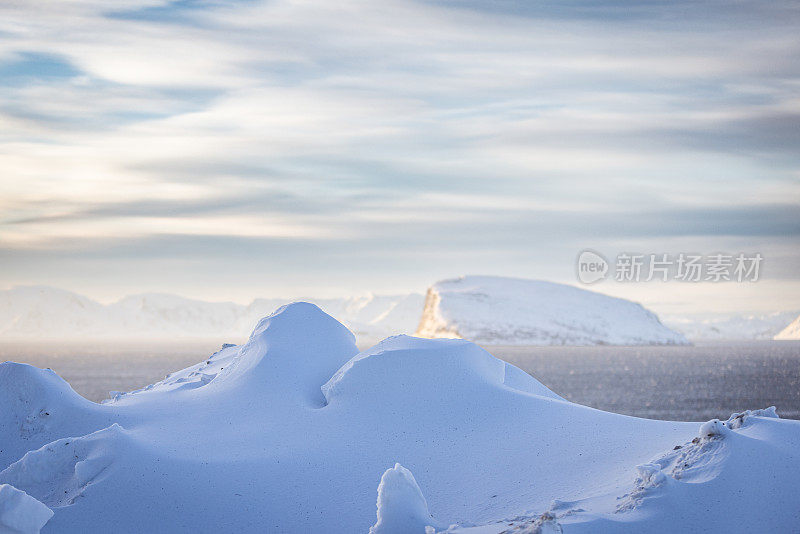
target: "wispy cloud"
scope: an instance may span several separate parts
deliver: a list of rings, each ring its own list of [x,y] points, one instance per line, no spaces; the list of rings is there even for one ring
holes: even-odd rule
[[[334,257],[366,258],[380,248],[386,277],[402,277],[410,255],[430,258],[415,280],[453,270],[557,274],[571,245],[594,239],[613,248],[634,239],[653,246],[665,239],[703,240],[711,250],[723,239],[757,239],[753,247],[777,249],[798,241],[800,190],[800,62],[800,10],[795,2],[602,2],[306,1],[233,2],[72,0],[47,6],[13,2],[0,6],[0,250],[18,266],[5,272],[6,284],[27,280],[28,273],[53,271],[53,282],[69,285],[81,272],[64,268],[66,253],[82,259],[88,250],[109,250],[105,268],[128,246],[140,263],[213,247],[256,262],[279,261],[294,270],[293,282],[317,275],[303,249],[330,265],[331,283],[348,286],[376,268],[369,262],[340,266]],[[519,252],[519,247],[564,250],[535,260]],[[447,258],[468,258],[482,250],[493,259],[453,264]],[[782,262],[798,262],[800,256],[780,254]],[[140,283],[155,284],[151,272]]]

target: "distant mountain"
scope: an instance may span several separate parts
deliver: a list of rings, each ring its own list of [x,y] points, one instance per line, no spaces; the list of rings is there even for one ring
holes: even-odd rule
[[[45,286],[29,286],[0,291],[0,340],[120,339],[215,338],[237,341],[244,340],[260,318],[269,315],[281,306],[294,300],[305,300],[319,305],[322,309],[350,327],[362,343],[373,342],[392,334],[413,333],[421,316],[424,300],[421,294],[387,295],[367,295],[335,299],[257,299],[247,306],[229,302],[207,302],[166,294],[144,294],[129,296],[111,304],[105,305],[71,292]]]
[[[671,328],[683,334],[691,340],[767,340],[775,338],[792,320],[800,315],[800,311],[784,311],[765,314],[703,314],[681,315],[662,315],[662,321]]]
[[[44,286],[24,286],[0,292],[0,334],[3,338],[14,337],[36,337],[59,338],[88,334],[93,335],[102,335],[112,325],[103,305],[87,298],[71,292]]]
[[[636,303],[567,285],[541,281],[487,276],[469,276],[436,283],[428,290],[422,319],[416,334],[423,337],[459,337],[486,344],[541,345],[620,345],[687,344],[686,337],[664,326],[655,314]]]
[[[800,315],[794,320],[789,325],[774,336],[774,339],[779,340],[800,340]]]

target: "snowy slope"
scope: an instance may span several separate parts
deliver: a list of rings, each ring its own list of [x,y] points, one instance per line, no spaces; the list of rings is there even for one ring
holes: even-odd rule
[[[428,290],[423,315],[416,335],[429,338],[460,337],[485,344],[548,345],[597,345],[684,344],[688,343],[684,337],[662,325],[656,315],[634,302],[612,297],[566,285],[540,281],[488,276],[468,276],[436,283]]]
[[[18,524],[34,510],[27,532],[66,533],[296,532],[421,534],[446,529],[474,534],[498,533],[514,527],[520,532],[718,533],[795,531],[800,523],[800,505],[795,490],[800,474],[800,422],[775,418],[770,409],[705,424],[645,420],[603,412],[565,401],[525,373],[465,340],[392,337],[360,353],[349,330],[311,304],[295,303],[260,321],[246,344],[225,349],[159,383],[101,405],[84,400],[51,371],[13,363],[0,364],[0,520]]]
[[[37,286],[33,287],[19,287],[0,292],[0,339],[7,340],[47,339],[51,340],[122,339],[222,338],[226,341],[245,339],[258,320],[285,303],[287,299],[257,299],[245,306],[229,302],[207,302],[164,294],[145,294],[129,296],[109,305],[104,305],[74,293],[50,287]],[[424,297],[418,294],[392,295],[367,294],[363,296],[325,299],[303,299],[314,302],[353,330],[362,343],[373,342],[392,334],[411,333],[416,329],[423,307]]]
[[[776,335],[775,335],[774,339],[779,340],[800,340],[800,317],[797,317],[794,321],[787,326]]]
[[[662,322],[668,327],[681,333],[691,340],[745,340],[772,339],[794,319],[799,315],[800,311],[783,311],[764,314],[704,314],[682,315],[661,315]]]

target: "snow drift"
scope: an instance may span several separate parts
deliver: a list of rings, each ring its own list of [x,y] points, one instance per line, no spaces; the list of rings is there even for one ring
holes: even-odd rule
[[[788,532],[800,526],[800,505],[795,490],[800,474],[800,422],[778,419],[772,410],[747,412],[706,424],[645,420],[603,412],[567,402],[533,378],[468,341],[395,336],[359,353],[351,331],[313,305],[295,302],[259,322],[246,344],[227,347],[197,364],[138,391],[117,395],[105,404],[88,403],[52,372],[12,363],[0,364],[0,516],[4,528],[57,533],[222,532],[430,533],[437,532],[497,533],[515,529],[521,532]]]
[[[619,345],[688,344],[686,337],[663,326],[655,314],[636,303],[565,285],[541,281],[485,276],[469,276],[437,282],[428,290],[423,313],[416,335],[431,338],[447,338],[460,337],[484,344],[533,345]]]

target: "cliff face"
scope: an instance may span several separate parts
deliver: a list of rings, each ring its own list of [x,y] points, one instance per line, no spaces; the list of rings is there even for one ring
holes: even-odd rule
[[[800,316],[791,323],[774,337],[775,340],[800,340]]]
[[[420,337],[431,338],[462,338],[455,326],[450,324],[439,314],[441,298],[436,287],[436,285],[427,290],[423,311],[417,330],[416,335]]]
[[[486,344],[541,345],[620,345],[687,344],[687,340],[680,334],[664,326],[656,315],[636,303],[565,285],[541,281],[485,276],[469,276],[437,282],[428,290],[422,317],[416,334],[421,337],[459,337]]]

